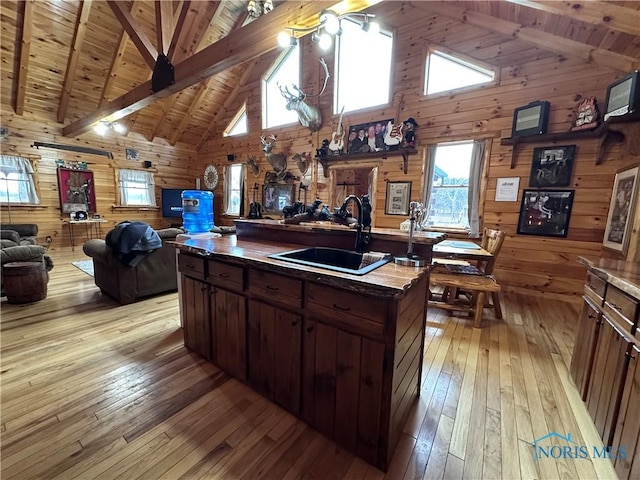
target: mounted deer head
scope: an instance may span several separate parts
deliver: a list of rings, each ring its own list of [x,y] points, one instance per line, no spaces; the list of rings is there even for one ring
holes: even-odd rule
[[[276,135],[270,135],[270,139],[274,142],[267,142],[264,136],[260,137],[266,159],[273,168],[275,172],[279,174],[285,170],[287,166],[286,155],[283,153],[271,153],[275,145],[276,139]]]
[[[292,85],[293,90],[298,93],[292,93],[286,85],[284,88],[278,83],[278,87],[282,95],[287,101],[286,109],[297,112],[300,123],[314,133],[320,129],[322,121],[322,117],[320,111],[316,106],[312,106],[305,102],[306,97],[316,97],[321,95],[325,90],[329,76],[328,69],[325,61],[321,58],[319,61],[323,68],[325,75],[323,87],[319,93],[314,95],[306,95],[297,85]]]
[[[254,156],[249,156],[246,162],[245,163],[249,168],[252,171],[253,175],[258,176],[260,172],[260,169],[257,160]]]

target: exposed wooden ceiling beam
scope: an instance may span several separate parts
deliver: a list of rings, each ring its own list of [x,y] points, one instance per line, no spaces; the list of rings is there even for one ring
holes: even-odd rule
[[[20,49],[17,80],[15,89],[14,110],[17,115],[23,115],[27,80],[30,47],[32,34],[33,14],[35,0],[28,0],[23,3],[23,9],[20,44],[19,49]]]
[[[244,85],[248,77],[251,73],[257,63],[258,58],[254,58],[244,69],[234,88],[226,98],[222,105],[214,115],[207,129],[196,147],[198,151],[202,147],[209,137],[223,113],[227,112],[229,107],[236,98],[239,92]]]
[[[113,0],[106,0],[114,14],[121,24],[141,54],[145,62],[153,71],[158,54],[156,49],[146,35],[135,21],[130,13],[125,8],[123,3]]]
[[[202,6],[206,8],[206,4],[202,2],[197,2],[191,12],[190,21],[185,21],[182,28],[188,31],[188,34],[179,34],[179,43],[174,52],[175,61],[180,61],[195,52],[201,45],[210,27],[216,23],[223,9],[220,6],[220,2],[215,2],[214,10],[210,10],[210,16],[207,23],[208,27],[202,30],[199,36],[196,28],[194,28],[192,21],[198,17]],[[168,114],[173,110],[175,103],[182,94],[177,94],[166,100],[163,106],[163,113],[158,118],[151,133],[151,138],[149,141],[153,140],[164,123]]]
[[[265,15],[207,47],[175,66],[174,74],[175,82],[167,88],[154,93],[151,89],[151,82],[147,81],[96,111],[70,124],[63,128],[63,136],[74,136],[88,131],[93,124],[101,120],[115,121],[188,87],[204,79],[277,48],[276,36],[285,25],[297,25],[311,17],[316,17],[320,11],[329,8],[336,9],[336,4],[332,1],[302,2],[291,0],[280,5],[267,15]],[[362,0],[356,4],[338,4],[340,14],[364,8]]]
[[[71,49],[68,60],[57,116],[57,121],[63,123],[65,119],[72,88],[75,77],[75,71],[83,42],[92,2],[92,0],[80,0]]]
[[[609,2],[595,1],[556,1],[512,0],[506,0],[512,3],[549,13],[561,15],[594,25],[603,26],[618,31],[638,36],[640,33],[640,11],[616,5]]]
[[[524,42],[542,49],[566,56],[579,58],[587,62],[597,64],[625,72],[640,68],[640,60],[610,51],[590,46],[579,42],[555,35],[530,27],[526,27],[519,24],[492,16],[467,10],[463,8],[441,2],[415,2],[411,5],[424,11],[454,19],[465,24],[477,26]]]
[[[102,91],[98,108],[102,108],[107,103],[110,90],[120,68],[124,53],[126,49],[129,38],[125,33],[124,28],[120,34],[117,48],[112,59],[108,74]],[[130,12],[133,18],[134,17],[142,0],[135,0],[132,4]]]
[[[179,48],[184,40],[184,36],[189,32],[192,24],[195,19],[197,11],[192,9],[190,0],[184,0],[181,6],[179,15],[173,33],[167,53],[167,56],[172,64],[180,63],[177,60],[177,53],[180,49]]]
[[[195,110],[200,106],[200,102],[205,93],[208,91],[210,80],[211,82],[211,77],[203,81],[202,81],[195,95],[187,112],[183,117],[179,125],[174,134],[169,142],[173,147],[179,138],[184,132],[190,121]]]
[[[159,53],[167,54],[171,38],[171,34],[173,25],[173,11],[171,2],[158,0],[155,0],[156,28],[157,44],[156,46]]]

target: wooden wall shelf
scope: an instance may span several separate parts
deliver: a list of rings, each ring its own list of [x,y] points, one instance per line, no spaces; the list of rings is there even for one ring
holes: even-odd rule
[[[536,143],[551,143],[594,138],[599,138],[596,160],[596,165],[601,164],[604,160],[608,146],[612,143],[622,143],[626,137],[625,129],[620,125],[627,123],[637,123],[640,127],[640,114],[636,113],[625,117],[613,117],[593,130],[583,131],[553,133],[518,137],[503,138],[500,142],[501,145],[513,145],[510,169],[515,167],[519,146],[523,144]]]
[[[328,167],[335,163],[362,160],[366,160],[380,158],[385,159],[389,157],[400,156],[403,158],[403,172],[406,174],[408,170],[408,156],[417,153],[416,149],[412,147],[407,148],[400,148],[396,150],[390,150],[375,152],[349,154],[325,156],[324,157],[316,156],[317,161],[323,166],[324,175],[327,179],[329,176],[328,171]]]

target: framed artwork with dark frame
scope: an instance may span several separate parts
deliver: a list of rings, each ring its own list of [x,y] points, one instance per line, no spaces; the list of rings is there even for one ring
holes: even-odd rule
[[[347,147],[347,154],[362,153],[367,153],[371,151],[379,151],[388,150],[389,146],[385,142],[385,137],[395,122],[393,118],[383,120],[350,126],[348,130]]]
[[[411,195],[412,181],[394,182],[388,181],[386,188],[385,214],[390,215],[409,215],[409,206]]]
[[[619,252],[625,257],[629,246],[629,240],[632,228],[636,200],[639,180],[638,175],[640,167],[637,165],[616,173],[609,211],[606,223],[603,244],[605,248]]]
[[[540,147],[534,149],[530,175],[529,186],[534,188],[547,187],[562,187],[570,185],[576,148],[575,144],[566,146],[560,146]]]
[[[57,171],[60,205],[61,213],[68,213],[80,211],[91,213],[97,212],[93,172],[88,170],[71,169],[58,167]]]
[[[575,190],[530,190],[524,189],[523,193],[517,231],[518,234],[534,235],[552,237],[567,237],[569,222]]]
[[[266,183],[263,187],[263,200],[262,209],[264,214],[282,214],[282,210],[285,206],[293,204],[295,200],[294,195],[295,188],[293,184],[288,184]]]

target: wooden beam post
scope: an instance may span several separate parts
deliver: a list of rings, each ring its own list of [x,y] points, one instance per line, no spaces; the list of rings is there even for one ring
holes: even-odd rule
[[[125,9],[124,4],[114,0],[106,0],[115,15],[141,54],[145,62],[153,71],[158,54],[156,49],[142,30],[137,24],[129,12]]]
[[[157,49],[159,53],[164,54],[168,52],[173,24],[173,11],[171,2],[167,1],[155,0],[156,27],[157,45]]]
[[[57,121],[63,123],[65,119],[72,88],[74,81],[76,68],[83,42],[92,2],[92,0],[80,0],[71,49],[66,70],[57,116]]]
[[[29,56],[31,42],[33,15],[35,0],[28,0],[23,2],[22,31],[20,42],[19,64],[17,71],[17,84],[15,90],[14,110],[17,115],[23,115],[28,70]]]
[[[626,72],[640,68],[640,59],[627,56],[595,47],[559,36],[550,34],[532,27],[528,27],[492,16],[468,10],[441,2],[414,2],[414,6],[426,12],[454,19],[465,24],[473,25],[491,31],[496,32],[546,50],[567,56],[579,58],[589,63],[594,63],[620,71]]]

